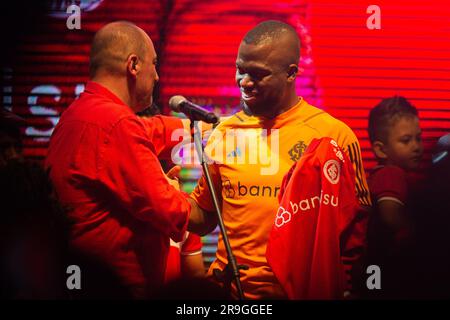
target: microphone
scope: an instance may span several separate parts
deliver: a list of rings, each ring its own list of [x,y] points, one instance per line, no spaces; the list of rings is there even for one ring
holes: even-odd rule
[[[169,105],[172,110],[176,112],[181,112],[185,114],[188,118],[195,121],[196,120],[203,121],[203,122],[215,124],[220,120],[214,113],[210,112],[202,107],[195,104],[189,101],[184,97],[180,95],[176,95],[171,97],[169,101]]]

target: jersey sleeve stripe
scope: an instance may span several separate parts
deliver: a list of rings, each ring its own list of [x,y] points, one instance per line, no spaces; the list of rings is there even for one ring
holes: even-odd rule
[[[356,178],[356,186],[360,203],[367,206],[370,206],[370,201],[368,197],[368,191],[364,184],[362,176],[363,172],[359,149],[358,144],[355,142],[348,146],[349,149],[348,152],[350,156],[350,159],[356,168],[355,172]]]
[[[361,187],[363,190],[363,197],[365,202],[364,204],[368,206],[372,205],[371,204],[369,193],[369,191],[366,184],[364,182],[363,175],[365,174],[364,172],[362,159],[361,152],[360,148],[358,143],[355,142],[354,144],[356,149],[357,149],[357,154],[359,166],[359,174]]]

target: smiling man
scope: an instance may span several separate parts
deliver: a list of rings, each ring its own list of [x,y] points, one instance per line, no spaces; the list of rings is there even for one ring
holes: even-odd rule
[[[236,80],[241,92],[243,110],[221,123],[208,141],[207,154],[211,144],[217,152],[217,139],[222,136],[224,149],[233,144],[226,139],[241,139],[239,134],[229,134],[238,132],[254,138],[252,142],[257,148],[241,148],[233,151],[227,149],[227,157],[223,162],[215,161],[210,167],[213,182],[218,191],[224,222],[237,263],[249,266],[249,270],[241,270],[241,279],[245,297],[251,299],[274,299],[286,297],[267,262],[265,254],[270,231],[278,208],[277,198],[283,177],[294,163],[298,161],[313,138],[328,137],[334,138],[352,160],[356,175],[356,189],[361,205],[369,206],[370,202],[361,160],[359,144],[351,129],[325,112],[308,104],[302,97],[296,96],[295,81],[298,70],[300,47],[298,35],[290,25],[277,21],[266,21],[261,23],[247,33],[240,44],[236,64]],[[211,231],[217,223],[211,196],[205,177],[201,177],[197,186],[191,195],[192,212],[189,228],[193,231],[203,234]],[[277,158],[279,164],[275,171],[264,174],[260,167],[268,165],[262,161],[255,163],[247,159],[255,159],[254,153],[260,152],[261,148]],[[220,235],[215,260],[210,267],[209,276],[216,269],[223,270],[227,263],[226,249]],[[237,296],[236,288],[233,284],[232,293]],[[214,161],[215,155],[208,154]]]
[[[264,29],[256,28],[249,32],[241,43],[239,49],[236,65],[236,80],[241,92],[241,98],[244,103],[244,111],[252,115],[272,119],[296,105],[299,99],[295,91],[295,78],[298,71],[298,65],[300,53],[300,45],[298,37],[294,29],[291,27],[283,29],[269,29],[276,25],[272,23],[267,23],[259,26]],[[261,30],[265,30],[267,34],[261,34]]]

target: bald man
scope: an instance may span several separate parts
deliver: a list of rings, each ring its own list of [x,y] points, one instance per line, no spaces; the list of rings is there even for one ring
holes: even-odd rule
[[[370,205],[365,178],[362,167],[359,144],[351,129],[325,112],[310,105],[301,97],[297,96],[295,89],[295,80],[298,70],[300,47],[298,35],[292,27],[280,21],[264,21],[248,32],[240,44],[236,62],[236,82],[240,89],[243,110],[221,123],[212,134],[205,151],[214,162],[210,167],[213,181],[219,193],[219,199],[225,224],[233,251],[239,264],[247,265],[250,269],[241,271],[242,288],[247,299],[275,299],[286,298],[285,292],[278,282],[266,260],[266,248],[269,236],[279,205],[277,199],[283,177],[302,154],[314,138],[333,137],[349,155],[355,168],[358,195],[361,205]],[[202,234],[207,233],[214,229],[217,223],[211,196],[204,177],[201,177],[189,200],[192,206],[190,230]],[[215,260],[210,267],[209,276],[216,269],[223,270],[228,262],[225,246],[220,235]],[[232,149],[233,142],[226,139],[235,139],[240,142]],[[231,289],[234,296],[238,296],[234,283]],[[222,151],[218,145],[221,137],[224,142]],[[224,159],[219,157],[225,153]]]
[[[180,141],[171,141],[171,133],[176,129],[184,128],[182,122],[175,118],[160,116],[140,119],[134,114],[151,105],[153,89],[158,77],[155,67],[157,58],[152,41],[143,30],[128,22],[114,22],[105,26],[97,32],[94,38],[90,55],[90,80],[80,98],[73,102],[63,114],[52,135],[45,164],[50,171],[50,177],[55,186],[59,199],[68,209],[68,215],[71,221],[71,244],[78,251],[113,271],[121,283],[135,298],[148,298],[162,284],[169,245],[169,237],[176,241],[181,241],[187,227],[190,205],[183,194],[177,190],[177,183],[165,176],[157,157],[170,154],[170,149]],[[96,278],[89,268],[85,269],[80,265],[82,277],[83,290],[88,292]]]

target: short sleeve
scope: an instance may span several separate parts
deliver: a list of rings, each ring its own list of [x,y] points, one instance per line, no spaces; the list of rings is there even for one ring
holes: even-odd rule
[[[196,186],[190,195],[191,198],[195,200],[198,205],[205,211],[214,212],[215,209],[210,190],[207,183],[204,173],[200,178]],[[216,164],[210,164],[209,167],[210,174],[218,196],[219,198],[219,203],[221,203],[220,199],[221,197],[221,191],[222,189],[220,175]]]
[[[369,185],[372,195],[373,199],[377,202],[385,200],[390,200],[405,204],[407,196],[407,181],[405,172],[401,168],[394,166],[386,166],[382,168],[377,170],[371,174],[369,181]]]

